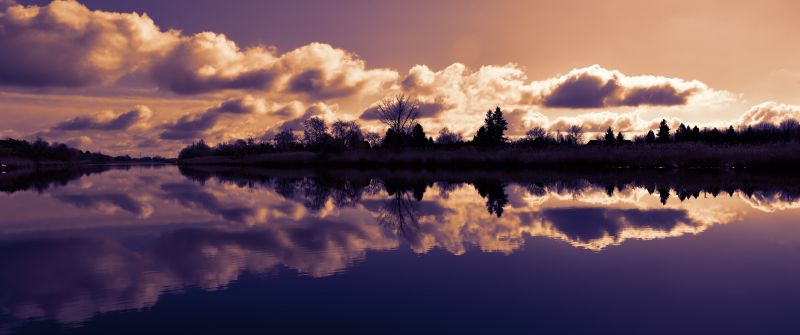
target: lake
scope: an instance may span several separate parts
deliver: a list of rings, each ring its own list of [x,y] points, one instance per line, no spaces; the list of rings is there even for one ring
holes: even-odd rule
[[[90,333],[95,334],[188,333],[411,333],[684,334],[799,334],[800,330],[800,184],[798,177],[742,172],[696,171],[615,171],[588,173],[561,171],[498,172],[474,171],[344,170],[320,171],[160,166],[96,166],[79,169],[5,173],[0,178],[0,334]]]

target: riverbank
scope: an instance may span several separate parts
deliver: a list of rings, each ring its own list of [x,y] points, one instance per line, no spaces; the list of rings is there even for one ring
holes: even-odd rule
[[[712,146],[700,144],[636,145],[608,146],[567,146],[543,148],[522,148],[480,149],[469,147],[454,149],[430,149],[422,148],[397,150],[385,149],[358,150],[338,152],[318,153],[305,151],[281,152],[236,157],[224,156],[210,156],[178,160],[179,165],[233,165],[298,168],[356,167],[476,169],[485,168],[514,169],[637,169],[689,169],[693,168],[714,169],[770,169],[787,170],[800,168],[800,143],[751,146]]]

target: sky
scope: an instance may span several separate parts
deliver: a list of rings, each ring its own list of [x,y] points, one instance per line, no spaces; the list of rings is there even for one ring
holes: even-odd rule
[[[247,137],[269,139],[281,129],[299,130],[301,121],[315,115],[328,121],[357,119],[367,131],[385,131],[370,111],[380,99],[402,93],[421,101],[421,123],[432,137],[445,127],[472,138],[487,110],[500,106],[509,120],[511,138],[539,125],[555,132],[576,123],[589,132],[602,132],[608,127],[633,135],[652,129],[663,117],[671,123],[725,127],[797,119],[800,114],[800,23],[795,17],[800,5],[793,1],[450,1],[147,1],[0,1],[0,136],[32,139],[36,137],[114,154],[174,156],[181,147],[200,138],[212,143]]]

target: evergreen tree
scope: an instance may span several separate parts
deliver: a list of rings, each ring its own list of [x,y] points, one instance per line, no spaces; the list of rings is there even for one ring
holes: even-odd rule
[[[682,123],[681,123],[675,133],[675,142],[683,142],[688,140],[688,133],[689,131],[687,127]]]
[[[656,136],[652,130],[649,130],[645,137],[645,143],[651,144],[656,142]]]
[[[486,128],[487,127],[484,126],[480,127],[475,136],[473,139],[473,144],[478,146],[482,146],[486,145],[487,133]]]
[[[670,140],[670,129],[665,119],[662,119],[661,124],[660,122],[659,129],[657,135],[657,142],[662,143],[668,143]]]
[[[622,132],[618,132],[618,134],[616,138],[616,143],[619,144],[623,144],[625,140],[624,136]]]
[[[385,147],[396,147],[398,144],[398,136],[394,129],[390,128],[389,128],[386,133],[383,140],[382,146]]]
[[[494,124],[494,130],[492,136],[492,141],[494,145],[501,145],[506,143],[508,139],[505,137],[505,133],[508,129],[508,122],[504,119],[503,114],[500,108],[497,106],[492,116],[492,120]]]
[[[410,145],[414,147],[425,147],[428,142],[422,126],[420,124],[416,124],[413,128],[411,134]]]
[[[698,127],[696,126],[695,125],[692,129],[691,138],[692,141],[699,141],[700,139],[700,131]]]
[[[508,128],[508,123],[504,118],[501,110],[498,106],[495,111],[487,111],[483,126],[478,131],[473,140],[473,144],[481,146],[499,146],[505,144],[508,140],[505,136],[505,132]]]
[[[608,128],[604,137],[604,142],[607,144],[614,144],[615,142],[615,136],[611,127],[608,127]]]
[[[727,130],[725,134],[725,141],[731,143],[735,142],[737,137],[736,131],[734,129],[732,125],[727,129]]]

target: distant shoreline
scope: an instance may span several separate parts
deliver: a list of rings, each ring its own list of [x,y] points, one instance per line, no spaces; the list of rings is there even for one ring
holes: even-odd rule
[[[516,169],[571,169],[575,170],[592,169],[754,169],[787,170],[800,168],[800,143],[743,146],[739,145],[711,146],[702,144],[634,145],[608,146],[581,146],[538,148],[511,148],[481,149],[469,147],[451,149],[429,148],[387,149],[370,149],[335,152],[290,151],[238,156],[209,156],[177,160],[179,165],[210,165],[257,166],[283,168],[328,168],[332,167],[379,168]]]

